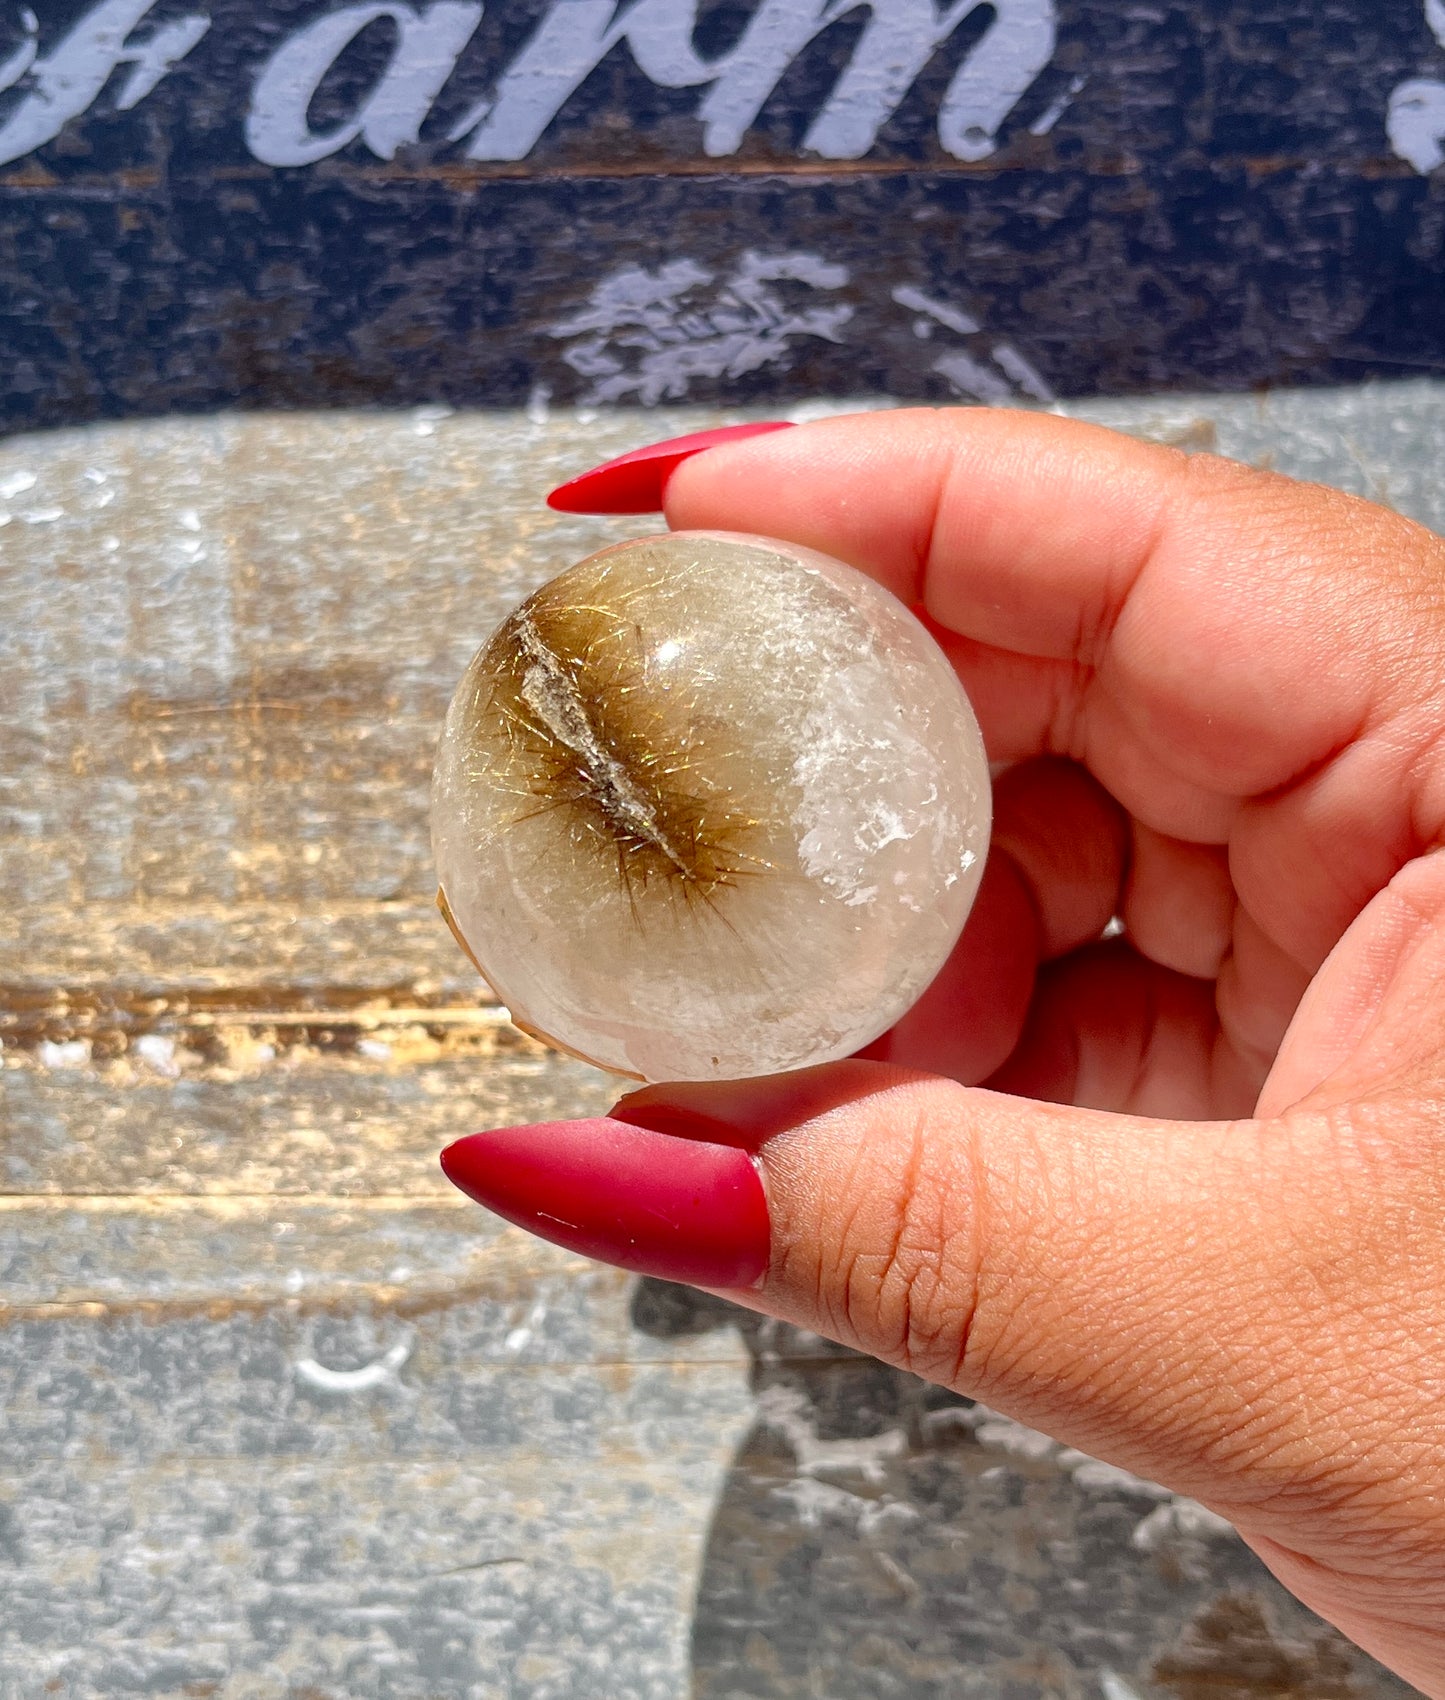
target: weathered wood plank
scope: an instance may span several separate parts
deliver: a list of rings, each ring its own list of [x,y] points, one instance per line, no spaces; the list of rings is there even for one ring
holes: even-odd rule
[[[507,599],[625,527],[553,520],[536,508],[539,490],[585,463],[710,416],[670,415],[225,419],[9,443],[0,454],[0,869],[7,895],[0,974],[0,1700],[147,1694],[166,1700],[504,1700],[979,1696],[1186,1700],[1266,1692],[1292,1700],[1403,1700],[1404,1690],[1293,1607],[1230,1535],[1198,1509],[886,1369],[678,1289],[628,1281],[510,1230],[452,1193],[435,1167],[438,1146],[479,1122],[600,1110],[612,1083],[508,1030],[433,913],[424,823],[430,743],[456,673]],[[1091,406],[1112,424],[1345,483],[1445,527],[1445,392],[1408,385],[1371,395]]]
[[[675,1700],[688,1682],[684,1625],[703,1527],[699,1517],[722,1469],[722,1457],[641,1460],[614,1455],[565,1461],[528,1448],[418,1462],[350,1457],[339,1463],[249,1460],[81,1470],[50,1465],[17,1482],[29,1514],[5,1529],[9,1566],[0,1647],[0,1695],[6,1700],[140,1693],[166,1700],[448,1700],[455,1694],[494,1700],[524,1694],[560,1700],[579,1695]],[[264,1554],[254,1571],[237,1561]]]
[[[0,449],[0,484],[9,518],[0,538],[0,833],[9,911],[0,944],[0,984],[144,988],[157,977],[174,986],[428,987],[448,993],[466,982],[449,941],[433,921],[424,799],[435,733],[455,678],[501,611],[549,571],[651,523],[569,521],[539,507],[548,485],[592,460],[716,416],[680,412],[532,422],[519,415],[219,420],[13,442]],[[1432,455],[1400,451],[1445,434],[1439,393],[1427,385],[1399,385],[1378,400],[1298,397],[1084,408],[1084,414],[1345,484],[1445,528],[1445,504]]]
[[[70,1011],[47,1033],[54,1038],[85,1023],[92,1009],[100,1020],[123,1020],[127,1006],[150,995],[161,1001],[156,1015],[214,1005],[218,996],[234,992],[237,1010],[244,1008],[240,993],[247,988],[255,1008],[280,1009],[289,997],[341,1014],[341,1003],[373,995],[382,1008],[400,1001],[462,1003],[477,997],[477,976],[438,921],[433,893],[400,900],[325,897],[315,911],[262,900],[230,904],[211,900],[199,890],[178,901],[85,902],[79,909],[41,902],[5,923],[20,935],[16,950],[4,949],[5,1007],[42,1010],[58,987],[71,998]]]
[[[625,8],[555,0],[454,0],[445,8],[304,0],[176,0],[163,7],[66,0],[0,38],[15,86],[0,96],[0,295],[8,302],[0,417],[17,426],[230,405],[307,406],[429,401],[518,406],[541,385],[568,402],[758,402],[767,397],[870,391],[935,399],[1325,381],[1442,370],[1445,340],[1436,306],[1445,272],[1445,41],[1425,0],[1248,0],[1120,6],[1109,0],[1002,0],[993,6],[830,8],[815,0],[649,0]]]
[[[154,1327],[142,1318],[17,1328],[3,1391],[15,1421],[0,1466],[0,1534],[10,1582],[0,1616],[0,1694],[28,1700],[59,1674],[64,1694],[212,1694],[230,1700],[436,1700],[452,1696],[789,1699],[808,1692],[848,1700],[1056,1695],[1065,1700],[1268,1694],[1299,1700],[1404,1700],[1405,1693],[1280,1592],[1216,1518],[987,1412],[816,1342],[745,1319],[740,1326],[755,1361],[751,1396],[735,1347],[708,1362],[709,1328],[733,1328],[710,1302],[639,1293],[631,1330],[671,1349],[672,1362],[599,1362],[593,1330],[618,1338],[622,1283],[606,1275],[542,1283],[530,1309],[472,1301],[401,1320],[385,1313],[332,1317],[282,1310]]]
[[[362,1302],[331,1307],[299,1300],[198,1310],[133,1309],[108,1315],[17,1319],[7,1329],[17,1348],[0,1371],[7,1416],[0,1442],[0,1472],[24,1470],[49,1460],[80,1466],[111,1456],[144,1468],[182,1461],[269,1456],[279,1460],[454,1457],[477,1444],[539,1459],[554,1448],[558,1461],[622,1454],[636,1465],[650,1455],[679,1461],[713,1451],[723,1417],[744,1410],[747,1355],[732,1329],[716,1329],[683,1342],[651,1338],[630,1321],[631,1283],[610,1271],[547,1255],[534,1258],[526,1279],[513,1245],[514,1283],[409,1308]],[[613,1427],[598,1421],[598,1401],[613,1401]],[[582,1411],[569,1388],[588,1388],[592,1408]]]
[[[470,654],[507,608],[544,576],[629,528],[549,516],[540,501],[551,482],[636,437],[622,422],[559,436],[518,417],[499,422],[340,418],[277,424],[257,436],[237,420],[157,425],[138,438],[124,432],[14,443],[3,449],[0,602],[0,830],[13,909],[74,911],[78,904],[284,904],[311,916],[331,898],[375,903],[431,897],[424,803],[435,736],[447,699]]]
[[[141,1059],[124,1058],[113,1068],[46,1066],[6,1069],[2,1085],[9,1131],[0,1138],[0,1189],[28,1194],[191,1193],[227,1195],[443,1196],[450,1190],[435,1161],[441,1146],[479,1126],[601,1112],[618,1096],[615,1081],[555,1053],[510,1054],[444,1037],[407,1042],[403,1033],[388,1064],[370,1059],[265,1057],[252,1047],[253,1062],[168,1079]]]
[[[530,1308],[535,1294],[561,1272],[575,1280],[586,1266],[455,1198],[371,1195],[342,1199],[323,1193],[287,1197],[183,1194],[7,1195],[0,1199],[0,1327],[21,1322],[135,1316],[160,1327],[190,1317],[214,1318],[275,1308],[292,1315],[367,1306],[404,1317],[441,1305],[486,1300]]]

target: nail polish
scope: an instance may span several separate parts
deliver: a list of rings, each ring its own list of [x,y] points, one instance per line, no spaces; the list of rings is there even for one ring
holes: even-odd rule
[[[746,423],[692,433],[637,449],[581,474],[553,490],[546,499],[549,506],[561,512],[597,514],[641,514],[661,510],[667,478],[682,461],[713,447],[791,428],[788,421]]]
[[[747,1288],[759,1280],[769,1264],[770,1231],[766,1198],[758,1166],[749,1152],[733,1146],[679,1138],[607,1117],[491,1130],[461,1139],[442,1152],[441,1165],[450,1180],[469,1197],[510,1222],[567,1249],[647,1276],[712,1288]]]

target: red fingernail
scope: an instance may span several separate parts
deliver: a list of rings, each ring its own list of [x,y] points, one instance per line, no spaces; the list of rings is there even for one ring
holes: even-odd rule
[[[790,428],[790,421],[772,421],[741,424],[697,432],[643,447],[598,466],[562,484],[545,498],[549,506],[562,512],[598,514],[642,514],[661,510],[667,479],[680,462],[717,445]]]
[[[677,1137],[742,1146],[755,1151],[779,1134],[898,1084],[906,1076],[903,1071],[861,1060],[852,1059],[778,1075],[720,1082],[671,1082],[630,1091],[614,1106],[613,1118]]]
[[[753,1285],[768,1268],[770,1231],[765,1192],[755,1162],[746,1151],[727,1145],[684,1139],[608,1118],[495,1129],[461,1139],[442,1152],[441,1164],[449,1179],[474,1200],[514,1224],[573,1251],[642,1274],[699,1286],[740,1289]]]

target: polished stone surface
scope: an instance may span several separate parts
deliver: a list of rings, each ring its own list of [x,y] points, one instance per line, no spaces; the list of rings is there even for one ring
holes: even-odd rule
[[[614,1072],[646,1080],[738,1078],[835,1061],[874,1041],[908,1010],[944,963],[967,917],[987,852],[991,780],[979,730],[955,673],[934,639],[895,597],[859,572],[810,550],[722,533],[679,533],[621,544],[573,567],[532,595],[479,651],[455,693],[441,739],[433,790],[432,833],[448,914],[488,981],[519,1024]]]

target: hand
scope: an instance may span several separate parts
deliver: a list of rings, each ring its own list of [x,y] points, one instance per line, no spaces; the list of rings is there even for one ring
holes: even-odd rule
[[[478,1136],[485,1164],[449,1164],[484,1203],[596,1256],[715,1288],[761,1278],[732,1297],[980,1399],[1075,1446],[1197,1498],[1227,1518],[1298,1598],[1430,1695],[1445,1690],[1445,854],[1445,542],[1394,515],[1338,493],[1045,416],[971,411],[873,413],[728,445],[685,462],[668,485],[669,522],[789,538],[854,563],[926,611],[967,686],[1001,777],[989,871],[963,941],[928,997],[863,1060],[770,1080],[644,1089],[604,1121]],[[707,1247],[680,1248],[643,1223],[707,1196]],[[556,1221],[558,1184],[580,1200]]]

